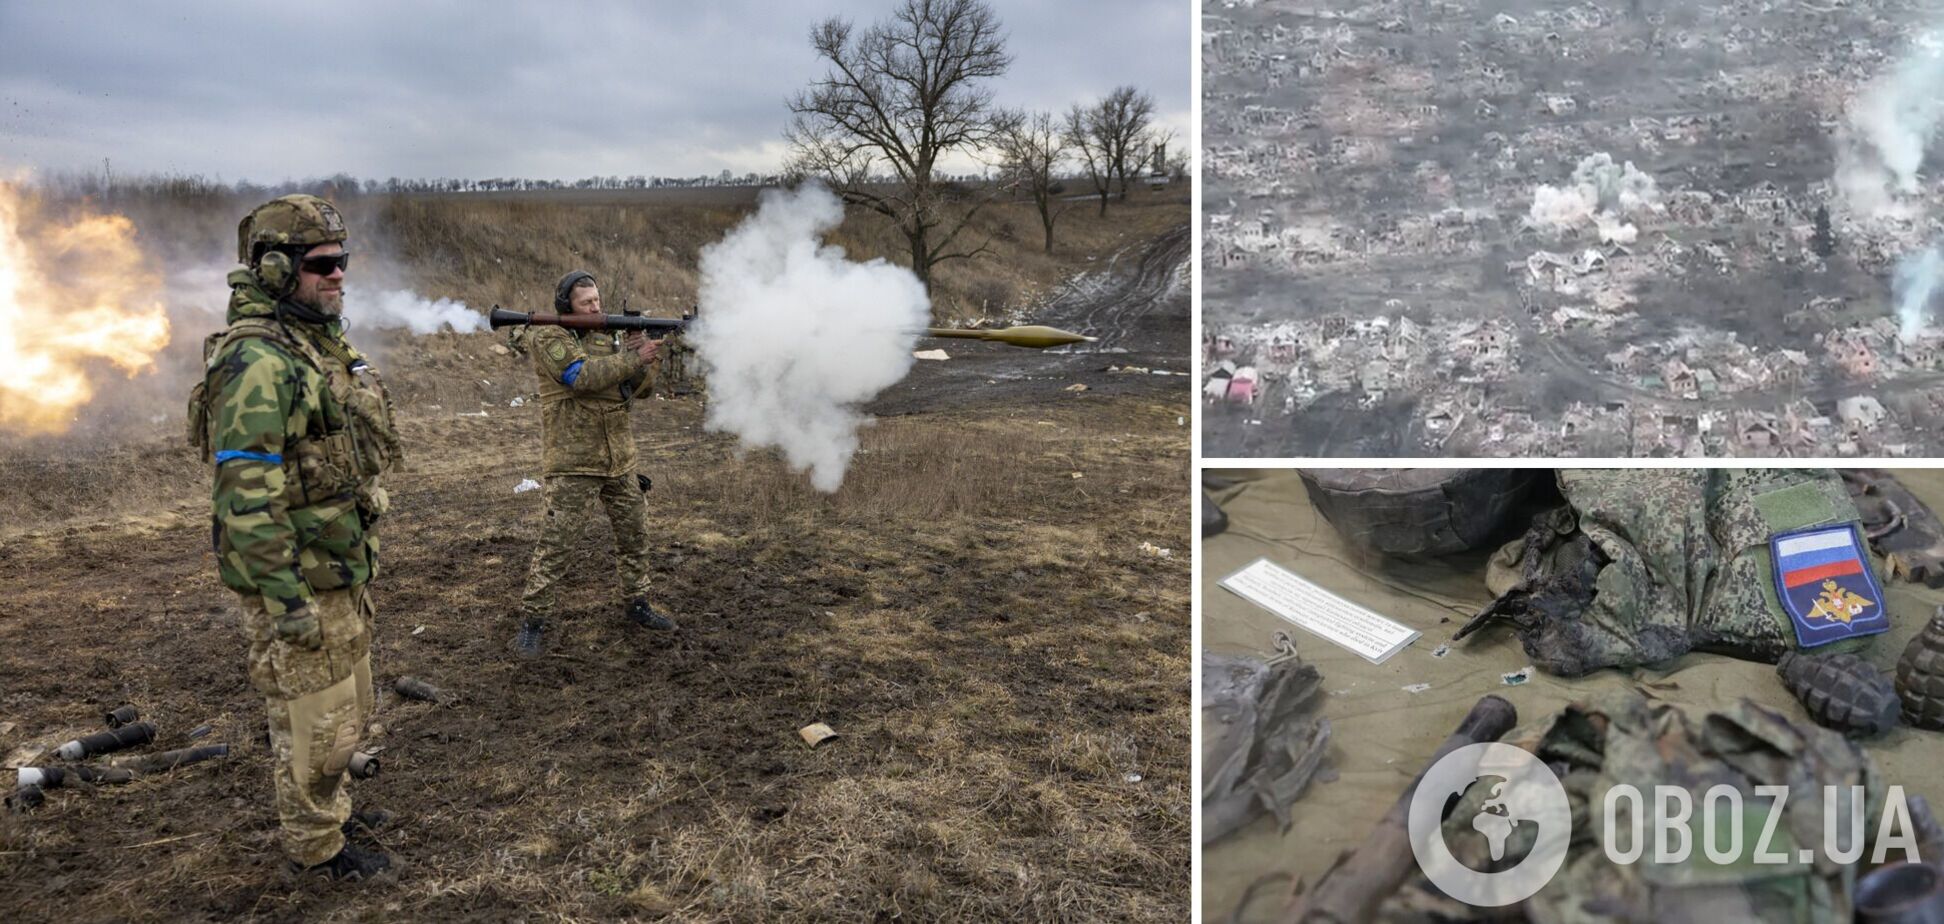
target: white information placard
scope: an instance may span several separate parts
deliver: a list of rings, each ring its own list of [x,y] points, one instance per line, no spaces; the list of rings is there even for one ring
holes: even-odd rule
[[[1221,581],[1219,585],[1307,631],[1354,652],[1373,663],[1381,663],[1414,641],[1421,633],[1346,600],[1265,559],[1258,560]]]

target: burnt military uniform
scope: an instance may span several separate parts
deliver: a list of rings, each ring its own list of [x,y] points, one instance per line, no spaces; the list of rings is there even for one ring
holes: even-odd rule
[[[1493,621],[1509,622],[1536,666],[1569,678],[1605,668],[1664,663],[1694,649],[1771,662],[1792,650],[1855,651],[1889,628],[1877,567],[1856,526],[1858,513],[1839,477],[1827,471],[1699,469],[1561,470],[1557,484],[1568,505],[1538,516],[1524,539],[1503,548],[1490,564],[1486,582],[1500,596],[1453,637],[1458,640]]]
[[[378,542],[373,527],[388,505],[377,479],[400,455],[390,402],[374,370],[346,340],[336,319],[305,311],[264,286],[289,279],[296,271],[286,259],[278,272],[239,270],[229,275],[228,327],[205,342],[206,374],[190,400],[190,436],[213,464],[212,539],[222,581],[239,595],[252,685],[264,696],[275,763],[275,795],[285,853],[298,866],[315,866],[340,855],[351,807],[346,769],[374,705],[369,654],[376,612],[366,588],[377,572]],[[253,213],[242,228],[243,261],[251,262],[253,245],[343,241],[343,224],[329,204],[304,195],[276,200]],[[299,636],[291,627],[315,619],[316,634]]]
[[[570,553],[594,504],[600,503],[612,525],[625,598],[643,608],[650,585],[646,507],[635,474],[637,457],[629,420],[630,405],[650,369],[635,352],[626,348],[617,332],[577,331],[551,325],[531,328],[524,343],[538,379],[543,427],[543,475],[546,512],[542,535],[532,559],[522,605],[527,628],[538,632],[553,611],[560,581],[577,568]],[[562,306],[575,278],[585,276],[577,272],[562,279],[557,307]]]
[[[1517,907],[1531,921],[1788,921],[1803,924],[1836,924],[1853,920],[1860,866],[1840,862],[1819,849],[1852,803],[1867,822],[1840,835],[1866,857],[1899,851],[1876,843],[1886,832],[1877,824],[1891,795],[1881,770],[1868,752],[1839,733],[1800,722],[1746,699],[1718,712],[1690,711],[1628,691],[1590,697],[1511,733],[1508,743],[1546,757],[1571,810],[1571,835],[1562,864],[1543,889]],[[1718,847],[1697,845],[1678,860],[1617,862],[1613,851],[1642,844],[1640,832],[1657,823],[1644,817],[1640,800],[1607,799],[1619,785],[1652,794],[1664,787],[1682,789],[1698,802],[1724,787],[1737,793],[1727,823],[1741,828],[1728,849],[1741,859],[1719,863],[1708,855]],[[1497,786],[1472,785],[1445,816],[1441,836],[1459,864],[1485,870],[1499,857],[1533,857],[1543,826],[1531,822],[1514,825],[1496,854],[1474,821],[1487,815],[1487,802],[1502,794]],[[1477,919],[1479,910],[1443,893],[1415,867],[1409,880],[1387,894],[1371,919],[1382,923]],[[1750,862],[1747,850],[1773,852],[1788,862]],[[1696,808],[1696,837],[1715,836],[1712,819],[1703,826]],[[1825,798],[1843,800],[1833,814],[1825,808]]]

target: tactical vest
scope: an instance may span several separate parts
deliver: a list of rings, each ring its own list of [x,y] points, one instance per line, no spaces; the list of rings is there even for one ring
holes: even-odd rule
[[[289,438],[283,453],[285,477],[284,500],[290,508],[310,507],[351,494],[371,519],[383,514],[388,503],[374,479],[403,459],[391,401],[377,371],[347,348],[328,342],[318,344],[289,330],[280,320],[263,317],[245,317],[204,339],[205,378],[194,386],[188,401],[188,442],[206,459],[212,452],[215,424],[209,382],[217,358],[238,338],[257,337],[269,340],[316,370],[327,384],[319,399],[326,431]]]

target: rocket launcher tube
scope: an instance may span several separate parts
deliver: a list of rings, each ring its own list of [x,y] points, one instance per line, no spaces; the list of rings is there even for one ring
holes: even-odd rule
[[[138,775],[147,775],[167,772],[188,765],[227,756],[230,748],[226,743],[206,746],[180,749],[125,759],[117,762],[117,768],[131,771]]]
[[[374,778],[380,773],[381,763],[377,756],[366,752],[355,752],[350,760],[348,770],[352,777],[358,779],[367,779]]]
[[[23,767],[18,770],[17,789],[37,788],[46,789],[59,788],[69,783],[114,784],[130,782],[136,777],[136,772],[127,768],[113,767],[78,766],[74,767]]]
[[[494,306],[488,314],[489,327],[494,330],[509,326],[555,326],[576,330],[605,330],[638,331],[657,338],[682,332],[694,319],[695,315],[691,314],[678,319],[650,317],[633,314],[612,315],[604,314],[554,314],[514,312]]]
[[[126,748],[144,745],[153,741],[157,730],[153,723],[137,722],[70,741],[60,746],[56,753],[62,759],[72,761],[94,755],[108,753]]]
[[[87,765],[68,767],[23,767],[18,770],[16,789],[36,788],[49,789],[76,782],[99,784],[126,783],[142,776],[162,773],[195,763],[227,756],[230,750],[227,743],[207,746],[181,749],[131,758],[111,767]]]

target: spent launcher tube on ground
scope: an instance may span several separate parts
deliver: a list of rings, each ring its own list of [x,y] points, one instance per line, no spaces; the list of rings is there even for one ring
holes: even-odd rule
[[[110,767],[86,765],[75,766],[23,767],[18,769],[16,788],[40,787],[44,789],[61,787],[71,782],[98,784],[112,784],[125,783],[144,776],[165,773],[184,766],[227,756],[230,750],[226,743],[156,753],[123,760]]]
[[[615,315],[599,314],[530,314],[511,311],[495,306],[488,314],[489,326],[495,330],[512,325],[550,325],[579,330],[606,330],[641,331],[652,337],[662,337],[682,331],[697,318],[693,312],[678,319],[649,317],[632,314]],[[1027,348],[1040,349],[1095,341],[1096,338],[1046,326],[1030,325],[996,329],[926,328],[924,337],[980,340]]]
[[[115,727],[64,743],[55,751],[61,759],[73,761],[96,755],[148,744],[154,740],[157,730],[154,724],[147,722],[136,722]]]
[[[1290,924],[1361,924],[1372,919],[1382,900],[1402,887],[1417,865],[1411,848],[1408,821],[1411,798],[1423,776],[1422,770],[1355,852],[1339,859],[1310,892],[1298,898],[1285,919]],[[1498,740],[1517,724],[1517,711],[1508,700],[1489,694],[1477,702],[1452,734],[1439,746],[1426,766],[1426,770],[1452,751],[1473,744]]]

